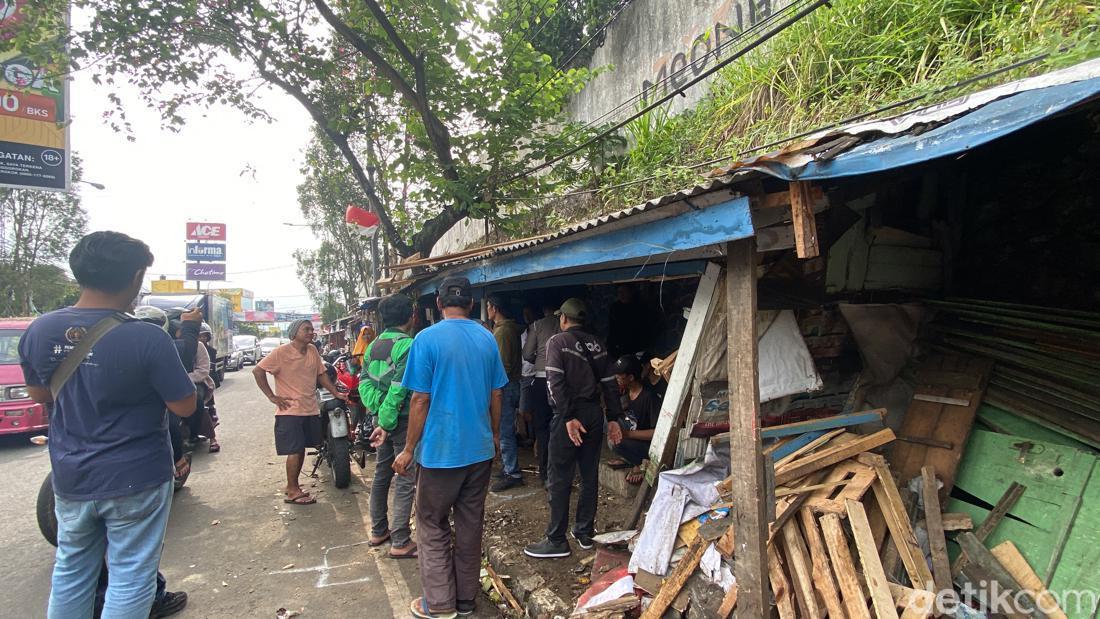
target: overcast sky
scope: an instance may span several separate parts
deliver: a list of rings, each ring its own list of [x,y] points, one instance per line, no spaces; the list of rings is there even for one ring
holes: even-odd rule
[[[226,223],[228,280],[223,287],[242,287],[254,291],[256,299],[273,299],[277,310],[300,311],[310,307],[310,301],[296,275],[292,251],[315,243],[308,228],[284,226],[283,222],[302,223],[296,197],[302,154],[309,137],[310,118],[295,101],[271,90],[257,94],[276,121],[272,123],[251,122],[235,109],[221,107],[187,112],[188,124],[178,133],[163,129],[158,115],[144,106],[135,92],[121,92],[136,139],[133,143],[103,122],[103,113],[111,108],[107,87],[94,85],[88,72],[78,71],[71,85],[71,146],[83,160],[84,179],[105,185],[105,191],[78,183],[89,216],[91,230],[117,230],[146,241],[157,257],[149,274],[181,279],[184,271],[185,223],[190,220]]]

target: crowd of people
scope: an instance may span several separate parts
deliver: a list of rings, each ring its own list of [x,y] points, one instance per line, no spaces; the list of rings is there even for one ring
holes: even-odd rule
[[[487,323],[470,316],[476,304],[469,280],[448,277],[436,294],[435,324],[421,329],[422,313],[411,298],[400,294],[383,297],[375,310],[379,331],[368,329],[344,359],[338,377],[329,376],[310,321],[296,320],[286,329],[289,342],[273,350],[252,370],[257,386],[274,406],[275,451],[286,458],[285,503],[301,507],[317,502],[299,482],[307,450],[323,441],[318,387],[362,410],[376,456],[370,499],[370,546],[387,545],[390,559],[417,559],[424,592],[408,610],[422,619],[472,614],[479,587],[486,496],[527,484],[520,464],[521,436],[534,446],[539,483],[545,488],[550,514],[544,537],[525,546],[524,553],[543,560],[571,555],[571,540],[585,550],[593,546],[600,458],[606,444],[616,452],[612,467],[631,467],[629,480],[637,483],[660,408],[660,395],[646,378],[629,333],[636,313],[621,313],[607,343],[593,333],[589,306],[579,297],[534,307],[497,295],[486,299]],[[132,308],[153,255],[143,242],[115,232],[95,232],[83,238],[71,252],[70,265],[82,292],[76,305],[41,316],[26,332],[19,347],[30,396],[52,406],[50,448],[58,526],[58,545],[48,616],[161,617],[177,612],[186,604],[186,594],[167,592],[158,569],[173,487],[191,466],[182,441],[206,439],[211,453],[219,450],[209,334],[197,309],[172,319],[155,308]],[[575,513],[570,519],[570,497],[578,470],[581,482]],[[619,304],[630,302],[630,293],[620,293]]]

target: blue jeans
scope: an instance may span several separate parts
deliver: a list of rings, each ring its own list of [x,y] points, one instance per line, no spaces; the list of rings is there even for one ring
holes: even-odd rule
[[[132,495],[102,500],[74,501],[55,496],[58,525],[58,541],[48,613],[49,619],[63,619],[92,616],[96,587],[105,555],[110,573],[109,582],[102,615],[103,619],[148,619],[157,587],[156,576],[169,514],[173,487],[172,480]]]
[[[522,477],[519,469],[518,456],[518,448],[516,434],[516,416],[520,392],[519,380],[512,380],[502,389],[502,405],[500,419],[500,440],[502,465],[501,476],[518,478]]]

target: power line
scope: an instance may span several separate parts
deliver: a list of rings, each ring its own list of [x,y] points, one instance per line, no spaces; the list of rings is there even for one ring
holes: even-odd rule
[[[576,58],[578,54],[582,51],[598,37],[615,21],[625,8],[631,4],[634,0],[626,0],[612,16],[593,34],[585,41],[564,61],[555,69],[554,73],[539,85],[520,105],[521,108],[531,101],[545,86],[562,73],[565,68]]]
[[[515,43],[505,55],[505,59],[501,66],[503,68],[507,66],[516,52],[525,44],[533,40],[546,26],[550,20],[548,15],[542,22],[539,28],[532,34],[529,30],[523,34],[519,42]],[[545,0],[539,9],[536,18],[541,19],[546,9],[553,0]]]
[[[670,100],[677,95],[723,68],[772,38],[821,6],[827,4],[830,0],[814,0],[809,5],[733,54],[694,78],[682,87],[649,104],[639,111],[596,136],[562,154],[552,158],[504,181],[505,185],[524,177],[533,174],[558,162],[606,137],[629,123]]]
[[[684,166],[677,166],[678,170],[686,170],[702,168],[777,146],[822,132],[848,125],[932,97],[965,87],[984,80],[1048,59],[1056,53],[1063,53],[1070,50],[1074,46],[1064,46],[1053,52],[1047,52],[947,85],[923,95],[918,95],[840,120],[770,142],[742,150],[734,154]],[[517,201],[537,201],[563,198],[602,192],[626,187],[673,175],[674,170],[624,182],[614,185],[533,198],[497,198],[499,199]],[[905,113],[916,113],[931,106],[925,106],[910,110]]]
[[[597,118],[574,130],[565,132],[546,147],[547,150],[557,147],[596,127],[606,119],[614,116],[632,104],[644,100],[646,90],[621,102]],[[744,30],[734,37],[716,47],[713,53],[716,59],[720,58],[723,51],[746,39],[783,15],[793,13],[798,6],[808,3],[810,0],[797,0]],[[651,85],[649,90],[655,92],[659,89],[665,89],[668,84],[693,67],[694,63],[686,63],[683,67],[669,73],[666,77]],[[737,57],[733,56],[699,78],[705,78]],[[675,90],[670,94],[679,94],[698,81],[698,79]],[[508,180],[505,185],[530,173],[525,172]],[[647,112],[648,109],[623,122],[624,125]],[[579,150],[594,140],[592,140],[573,151]],[[597,136],[597,140],[608,134]],[[665,99],[671,99],[671,95]],[[708,57],[709,53],[702,58]]]

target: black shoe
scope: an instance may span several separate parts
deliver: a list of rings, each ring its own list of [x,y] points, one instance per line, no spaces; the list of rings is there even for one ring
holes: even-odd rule
[[[590,536],[571,531],[570,534],[577,542],[580,547],[585,550],[589,550],[593,548],[594,544],[593,540]]]
[[[456,612],[461,616],[467,616],[476,612],[476,602],[472,600],[456,600]]]
[[[571,556],[571,548],[567,542],[556,543],[546,537],[542,541],[529,545],[524,549],[524,553],[528,556],[535,558],[559,558]]]
[[[526,485],[521,477],[508,477],[500,478],[491,486],[491,491],[495,493],[501,492],[511,488]]]
[[[153,604],[150,613],[150,619],[156,619],[176,614],[186,607],[188,600],[187,592],[166,592],[164,596],[158,601]]]

